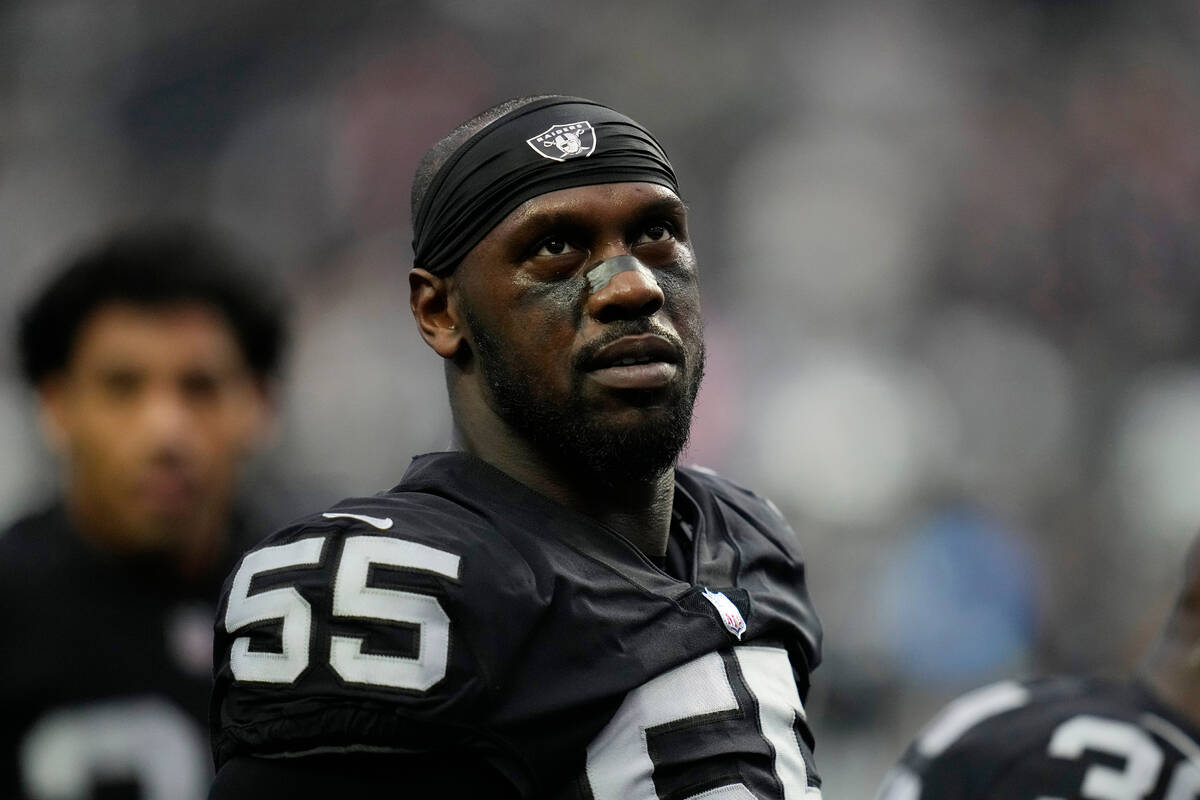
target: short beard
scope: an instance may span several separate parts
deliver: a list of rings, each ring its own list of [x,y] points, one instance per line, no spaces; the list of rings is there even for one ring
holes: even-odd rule
[[[489,388],[496,413],[518,434],[555,465],[606,487],[628,486],[653,480],[674,467],[689,438],[694,403],[703,377],[705,352],[702,340],[694,354],[684,351],[685,380],[671,387],[665,401],[659,392],[627,393],[632,405],[653,400],[660,406],[658,413],[647,413],[638,424],[626,427],[604,426],[587,406],[583,393],[584,373],[573,368],[569,396],[561,403],[542,395],[538,377],[508,357],[509,349],[467,308],[463,309],[471,329],[479,368]],[[647,320],[626,323],[604,341],[654,331]]]

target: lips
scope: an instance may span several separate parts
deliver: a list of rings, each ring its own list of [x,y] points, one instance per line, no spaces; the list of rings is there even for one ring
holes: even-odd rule
[[[604,347],[586,362],[586,369],[592,379],[601,384],[615,389],[656,389],[665,387],[673,381],[679,370],[680,354],[676,346],[663,337],[653,334],[641,334],[622,338]]]
[[[153,470],[142,476],[135,486],[138,496],[143,503],[158,512],[177,512],[190,509],[196,501],[198,486],[193,478],[179,471],[171,470]]]

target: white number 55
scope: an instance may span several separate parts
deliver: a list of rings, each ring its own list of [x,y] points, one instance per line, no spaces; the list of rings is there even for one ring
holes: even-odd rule
[[[445,677],[449,648],[450,620],[435,596],[368,585],[371,565],[435,573],[454,580],[459,578],[460,557],[407,539],[365,535],[346,538],[334,580],[332,613],[335,617],[399,623],[418,627],[418,654],[412,657],[363,653],[363,637],[330,635],[330,664],[334,671],[347,682],[424,691]],[[271,621],[280,622],[281,651],[277,652],[250,650],[250,635],[236,637],[231,648],[230,667],[238,681],[292,683],[309,665],[312,630],[312,606],[293,585],[249,593],[254,576],[278,570],[315,566],[321,562],[327,538],[315,537],[261,549],[246,556],[233,579],[224,621],[225,629],[232,634],[250,625]]]

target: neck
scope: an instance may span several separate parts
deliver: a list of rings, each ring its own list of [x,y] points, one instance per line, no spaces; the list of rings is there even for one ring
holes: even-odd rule
[[[1172,619],[1168,624],[1168,629],[1155,644],[1139,670],[1139,677],[1152,688],[1161,699],[1196,726],[1200,728],[1200,621]]]
[[[674,470],[669,468],[648,479],[597,479],[555,463],[501,423],[500,428],[462,425],[462,418],[455,412],[455,446],[480,458],[526,486],[571,509],[591,517],[623,536],[648,557],[665,556],[669,536],[674,495]]]

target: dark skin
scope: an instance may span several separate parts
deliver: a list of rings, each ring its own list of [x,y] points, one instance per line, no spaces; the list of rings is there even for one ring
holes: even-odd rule
[[[548,497],[592,517],[624,536],[649,557],[666,553],[674,488],[673,470],[668,466],[647,479],[608,474],[602,482],[578,471],[564,471],[548,454],[514,429],[499,413],[496,399],[478,364],[478,349],[466,309],[504,344],[505,352],[537,377],[538,390],[551,402],[565,400],[576,385],[592,423],[611,430],[634,429],[665,417],[668,397],[699,357],[701,329],[695,261],[686,229],[686,207],[670,189],[650,183],[614,183],[565,189],[533,198],[508,215],[467,256],[453,273],[443,279],[419,268],[410,272],[410,305],[422,338],[446,361],[448,386],[458,445]],[[623,371],[595,369],[596,346],[611,344],[614,331],[629,321],[648,322],[650,333],[621,337],[621,348],[652,341],[666,366],[658,366],[651,379]],[[598,292],[588,292],[583,276],[601,262],[619,255],[633,255],[649,268],[653,276],[633,270],[617,273]]]
[[[694,258],[687,235],[685,206],[672,191],[651,183],[624,183],[567,189],[532,198],[505,218],[468,255],[451,275],[442,279],[420,268],[410,271],[411,308],[422,338],[444,359],[457,444],[535,490],[610,527],[651,557],[666,553],[674,494],[674,471],[668,465],[647,478],[612,469],[600,480],[581,469],[568,469],[506,419],[500,399],[481,365],[480,331],[472,330],[472,321],[484,330],[505,358],[522,370],[537,401],[568,407],[607,431],[643,431],[668,419],[689,373],[700,363],[701,328]],[[516,797],[507,779],[473,756],[450,754],[446,773],[434,756],[336,756],[299,759],[238,758],[226,765],[218,776],[212,797],[236,790],[237,796],[286,794],[297,797],[394,793],[398,773],[410,797]],[[591,293],[585,275],[599,263],[619,255],[635,255],[650,271],[619,271],[603,288]],[[660,362],[642,367],[596,368],[608,347],[653,349]]]

